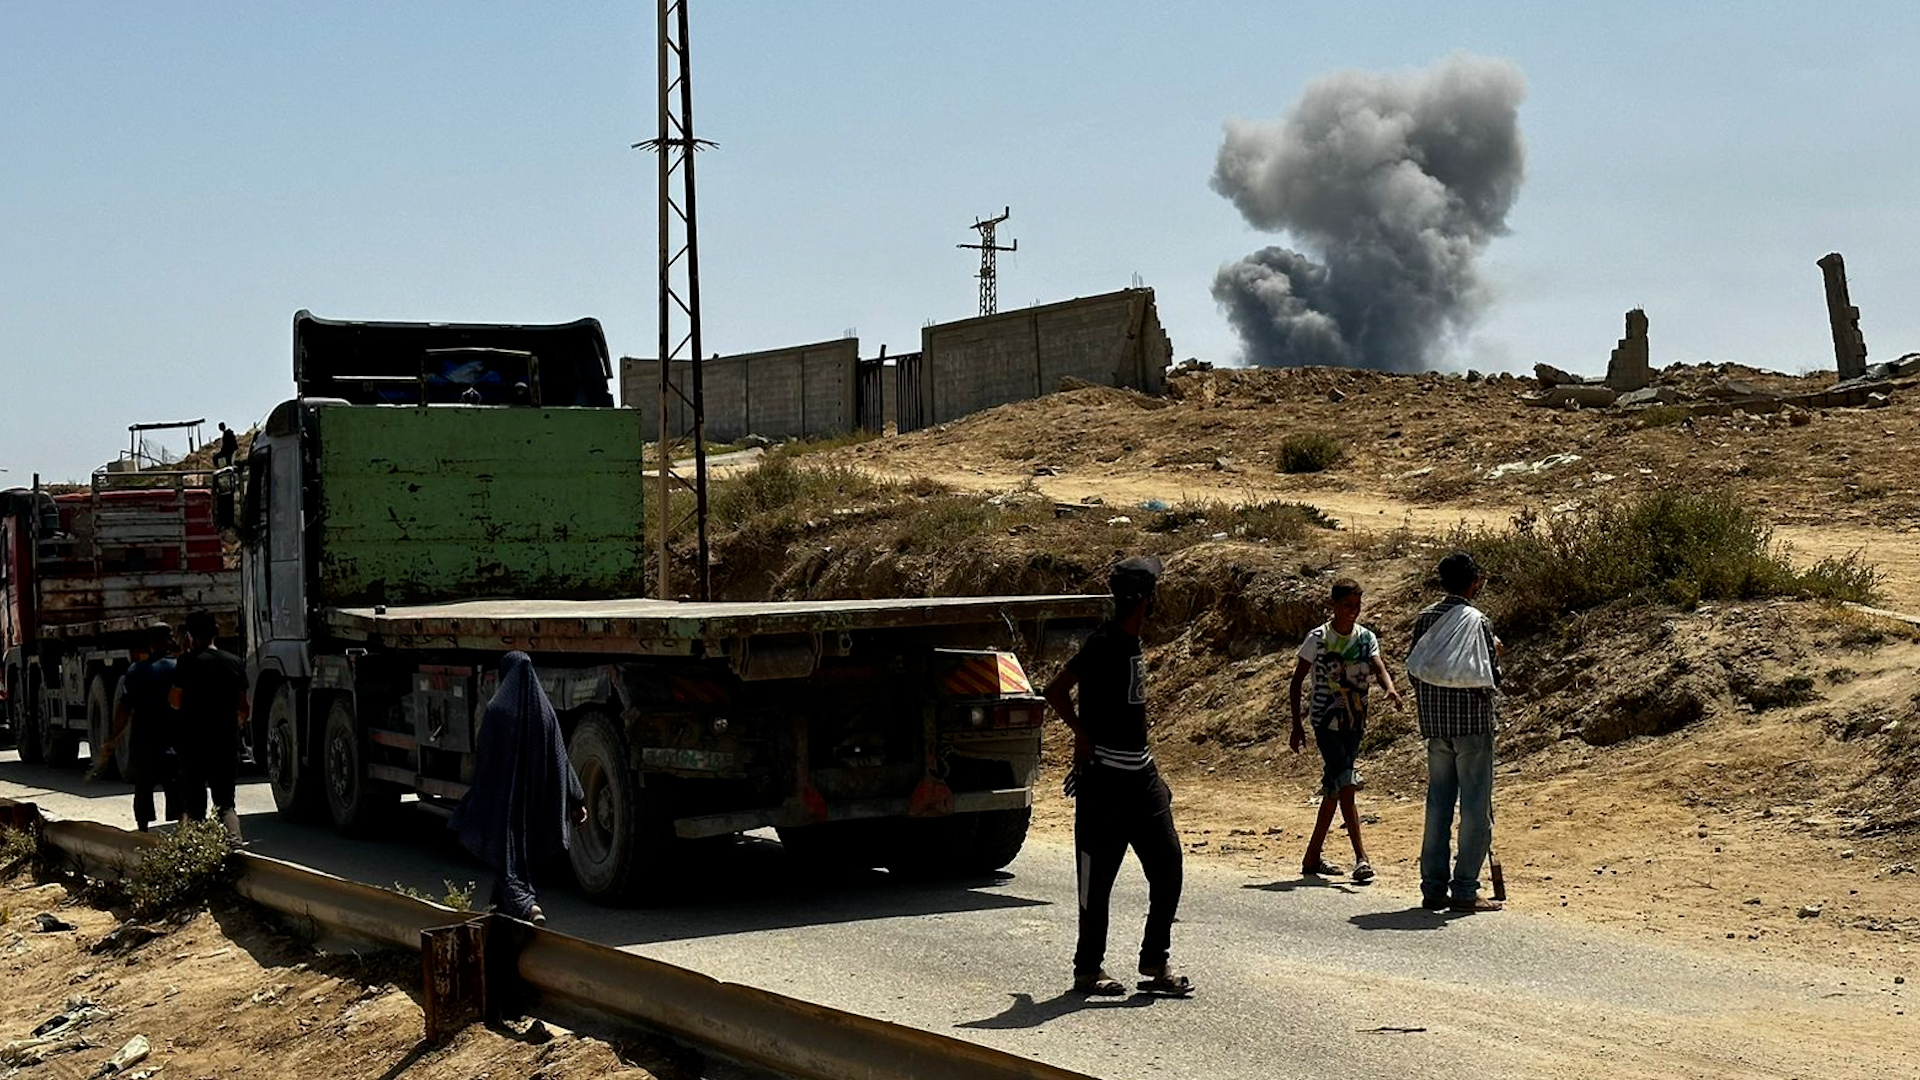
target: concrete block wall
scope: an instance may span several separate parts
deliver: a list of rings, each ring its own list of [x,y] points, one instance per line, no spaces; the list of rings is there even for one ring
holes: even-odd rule
[[[819,437],[852,430],[856,425],[856,368],[860,352],[857,338],[849,338],[802,346],[712,358],[702,363],[703,392],[708,440],[718,442],[734,441],[750,433],[777,439]],[[622,357],[620,368],[622,404],[641,410],[644,438],[657,440],[659,366],[654,359]],[[688,425],[688,410],[676,402],[675,426],[683,432]]]
[[[1063,377],[1159,393],[1171,358],[1171,344],[1158,319],[1151,289],[1126,290],[926,327],[922,332],[923,375],[920,395],[926,424],[934,424],[1006,403],[1033,398],[1057,390]]]

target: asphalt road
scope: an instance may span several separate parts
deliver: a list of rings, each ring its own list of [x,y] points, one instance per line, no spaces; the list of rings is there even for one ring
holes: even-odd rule
[[[556,885],[541,891],[553,927],[715,976],[997,1047],[1103,1077],[1315,1078],[1476,1075],[1507,1077],[1875,1077],[1912,1074],[1904,1049],[1920,1043],[1902,986],[1879,985],[1846,968],[1775,962],[1747,962],[1525,913],[1525,909],[1471,917],[1428,913],[1386,884],[1365,888],[1261,876],[1189,862],[1174,961],[1199,984],[1195,998],[1088,1001],[1066,992],[1075,925],[1071,850],[1036,837],[1006,875],[958,884],[899,880],[879,871],[818,876],[796,871],[773,840],[753,836],[706,850],[688,877],[658,883],[660,895],[684,898],[669,907],[608,910]],[[480,876],[432,808],[407,803],[388,839],[348,842],[323,828],[279,822],[263,782],[242,785],[240,807],[253,850],[368,883],[412,886],[430,894]],[[81,780],[79,772],[26,766],[0,753],[0,795],[37,802],[49,813],[132,827],[129,786]],[[1129,975],[1146,896],[1131,859],[1117,891],[1109,970]]]

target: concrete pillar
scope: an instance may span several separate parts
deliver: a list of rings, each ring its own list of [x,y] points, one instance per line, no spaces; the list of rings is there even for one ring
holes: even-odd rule
[[[1859,325],[1859,310],[1851,305],[1843,258],[1839,253],[1830,253],[1816,263],[1824,272],[1826,295],[1839,377],[1842,381],[1865,376],[1867,351]]]
[[[1648,336],[1648,320],[1643,310],[1636,308],[1627,312],[1625,318],[1625,337],[1618,342],[1611,355],[1605,385],[1617,392],[1629,392],[1647,387],[1652,382]]]

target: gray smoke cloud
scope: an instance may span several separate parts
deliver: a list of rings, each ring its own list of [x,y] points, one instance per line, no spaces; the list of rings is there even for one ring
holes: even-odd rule
[[[1277,123],[1229,120],[1211,184],[1257,229],[1285,233],[1312,255],[1273,245],[1220,269],[1211,291],[1243,341],[1246,361],[1261,366],[1330,365],[1400,371],[1420,370],[1476,319],[1489,300],[1473,265],[1490,240],[1505,233],[1505,219],[1524,177],[1524,148],[1516,117],[1525,82],[1516,65],[1495,59],[1456,54],[1425,70],[1403,75],[1348,71],[1315,79]]]

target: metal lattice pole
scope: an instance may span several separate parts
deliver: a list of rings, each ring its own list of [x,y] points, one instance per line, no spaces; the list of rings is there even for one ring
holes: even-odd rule
[[[981,250],[981,266],[979,274],[979,311],[981,315],[991,315],[997,311],[997,264],[996,253],[1000,251],[1017,251],[1017,239],[1009,246],[1003,247],[996,244],[996,227],[1010,218],[1010,207],[1006,207],[1000,216],[989,219],[978,220],[970,227],[980,232],[981,242],[977,244],[958,244],[959,248]]]
[[[657,436],[658,470],[654,516],[656,571],[655,596],[673,600],[670,538],[685,517],[675,512],[675,492],[691,492],[697,540],[698,576],[695,593],[702,600],[711,598],[704,415],[695,166],[696,151],[714,145],[694,136],[687,0],[660,0],[658,7],[658,135],[635,146],[656,152],[658,179],[659,292],[658,303],[660,389]],[[690,479],[674,469],[676,453],[691,444],[694,470]],[[685,407],[686,422],[679,423],[676,406]],[[682,375],[675,372],[677,362],[686,368]]]

